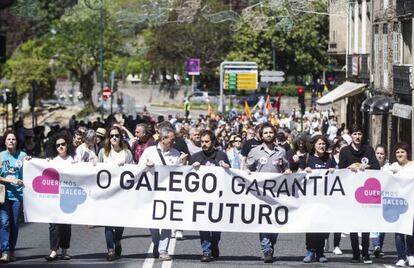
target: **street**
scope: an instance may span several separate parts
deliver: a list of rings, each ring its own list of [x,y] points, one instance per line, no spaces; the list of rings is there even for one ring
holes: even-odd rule
[[[197,232],[184,232],[184,240],[178,241],[171,239],[169,252],[172,257],[172,262],[162,262],[152,258],[152,245],[149,230],[127,228],[122,239],[122,258],[112,262],[106,262],[106,248],[103,227],[72,226],[72,237],[69,252],[73,259],[67,261],[46,262],[44,258],[49,252],[49,245],[48,224],[24,223],[21,227],[16,253],[17,261],[8,265],[15,267],[42,267],[46,266],[71,267],[161,267],[265,267],[273,266],[284,267],[359,267],[363,264],[350,264],[351,253],[348,235],[342,237],[341,246],[344,254],[339,256],[329,253],[325,254],[330,261],[326,264],[304,264],[302,260],[305,252],[304,234],[280,234],[275,248],[276,256],[274,264],[264,264],[259,246],[258,234],[246,233],[223,233],[220,245],[220,259],[207,263],[200,263],[200,244]],[[374,263],[368,267],[393,267],[396,259],[394,240],[394,234],[387,234],[384,247],[385,257],[378,259],[372,256]],[[331,250],[333,237],[331,234],[330,240]]]

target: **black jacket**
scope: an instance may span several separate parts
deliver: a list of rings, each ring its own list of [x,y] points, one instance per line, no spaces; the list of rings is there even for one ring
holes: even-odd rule
[[[351,145],[347,146],[340,150],[339,161],[339,168],[344,169],[342,168],[347,168],[351,165],[355,163],[364,163],[370,165],[369,169],[374,169],[378,170],[380,169],[380,165],[375,155],[375,153],[374,149],[370,146],[366,145],[362,145],[361,149],[357,152]]]
[[[198,162],[202,165],[209,165],[220,166],[220,161],[224,161],[226,163],[230,165],[230,162],[227,156],[224,152],[220,150],[215,149],[210,153],[208,153],[208,154],[203,151],[201,151],[192,155],[191,156],[189,162],[191,166],[194,162]]]

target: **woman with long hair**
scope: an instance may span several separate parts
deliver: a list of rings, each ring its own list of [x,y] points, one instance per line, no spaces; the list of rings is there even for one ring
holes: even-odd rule
[[[44,258],[48,261],[53,261],[58,259],[58,254],[57,252],[60,247],[62,251],[61,254],[61,260],[70,260],[70,256],[68,255],[67,251],[70,246],[71,232],[71,224],[62,224],[50,223],[49,230],[50,243],[51,253]],[[70,163],[74,163],[75,148],[72,141],[72,138],[67,135],[63,132],[60,132],[54,135],[50,141],[50,152],[48,156],[53,160],[50,161],[57,163],[63,163],[65,164]]]
[[[306,157],[302,158],[299,164],[299,171],[306,171],[307,173],[311,173],[313,169],[328,169],[332,172],[335,168],[336,164],[334,160],[331,156],[327,151],[327,147],[329,146],[329,141],[325,136],[321,135],[317,135],[312,138],[311,143],[311,148],[310,152]],[[306,233],[306,247],[307,251],[305,256],[302,262],[308,263],[316,261],[325,263],[329,261],[324,254],[325,239],[328,235],[325,233]]]
[[[112,163],[121,166],[125,164],[129,164],[133,163],[133,159],[131,151],[128,149],[128,145],[123,141],[122,136],[122,130],[117,126],[112,126],[107,133],[107,134],[104,146],[100,151],[98,155],[98,161],[105,163]],[[106,257],[107,261],[112,261],[120,257],[122,252],[121,240],[123,235],[124,227],[115,227],[105,226],[105,236],[107,247],[108,252]]]
[[[0,153],[0,161],[1,165],[0,176],[0,183],[5,184],[6,188],[5,202],[0,205],[0,238],[2,256],[0,257],[0,261],[6,263],[15,260],[14,252],[18,237],[19,227],[19,218],[22,214],[23,200],[23,189],[24,185],[23,180],[23,159],[30,159],[24,152],[18,149],[18,143],[16,134],[12,130],[8,130],[3,134],[3,139],[6,149]]]

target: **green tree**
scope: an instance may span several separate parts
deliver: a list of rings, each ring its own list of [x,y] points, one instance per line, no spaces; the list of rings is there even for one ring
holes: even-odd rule
[[[64,15],[55,25],[55,34],[50,36],[48,42],[51,55],[56,58],[58,62],[80,81],[80,89],[83,95],[86,104],[92,104],[92,92],[94,85],[93,75],[99,70],[100,62],[100,44],[99,39],[101,34],[100,15],[99,7],[88,8],[82,1],[80,3]],[[104,37],[103,57],[105,61],[110,60],[116,55],[122,54],[121,39],[115,22],[104,6],[102,24],[104,31],[103,39]],[[109,73],[103,75],[107,77]]]
[[[6,76],[13,84],[16,88],[18,96],[21,96],[27,93],[31,92],[33,83],[37,85],[37,90],[36,94],[44,98],[48,98],[52,96],[54,92],[54,88],[56,81],[52,71],[52,66],[50,60],[44,57],[44,54],[42,41],[37,39],[38,40],[30,40],[23,44],[17,49],[12,57],[6,62]]]
[[[227,57],[232,60],[249,60],[256,61],[261,69],[268,69],[272,67],[272,41],[276,48],[276,63],[279,69],[286,71],[288,75],[293,75],[296,77],[306,75],[320,75],[329,61],[327,52],[329,25],[327,15],[318,15],[311,13],[302,13],[298,15],[290,17],[293,23],[293,27],[288,32],[280,27],[280,22],[281,18],[267,22],[269,26],[262,31],[257,31],[251,28],[248,23],[244,24],[242,28],[233,35],[234,44],[233,49]],[[315,11],[326,12],[327,8],[326,0],[313,1]],[[266,9],[267,15],[271,16],[284,17],[288,14],[284,11],[276,13]]]
[[[193,23],[173,23],[152,27],[146,30],[143,34],[145,41],[145,46],[147,49],[146,58],[157,66],[162,74],[184,73],[184,65],[187,58],[200,58],[202,71],[199,78],[200,82],[211,88],[217,81],[218,66],[230,50],[232,43],[230,26],[228,22],[222,23],[210,23],[200,13],[195,16]],[[212,0],[207,3],[212,10],[211,12],[222,10],[224,7],[220,1]],[[171,14],[171,20],[175,19],[175,14]]]

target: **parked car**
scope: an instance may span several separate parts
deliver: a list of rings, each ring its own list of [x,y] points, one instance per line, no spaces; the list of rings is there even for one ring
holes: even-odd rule
[[[188,100],[192,103],[218,103],[219,97],[214,93],[202,91],[198,91],[193,93],[188,96]]]
[[[240,98],[238,103],[241,105],[244,105],[244,102],[247,101],[248,105],[251,107],[256,105],[259,101],[262,96],[264,97],[264,100],[266,100],[267,96],[266,94],[250,94],[252,95],[245,96]],[[274,96],[270,96],[270,102],[274,105],[276,101],[276,99]]]

